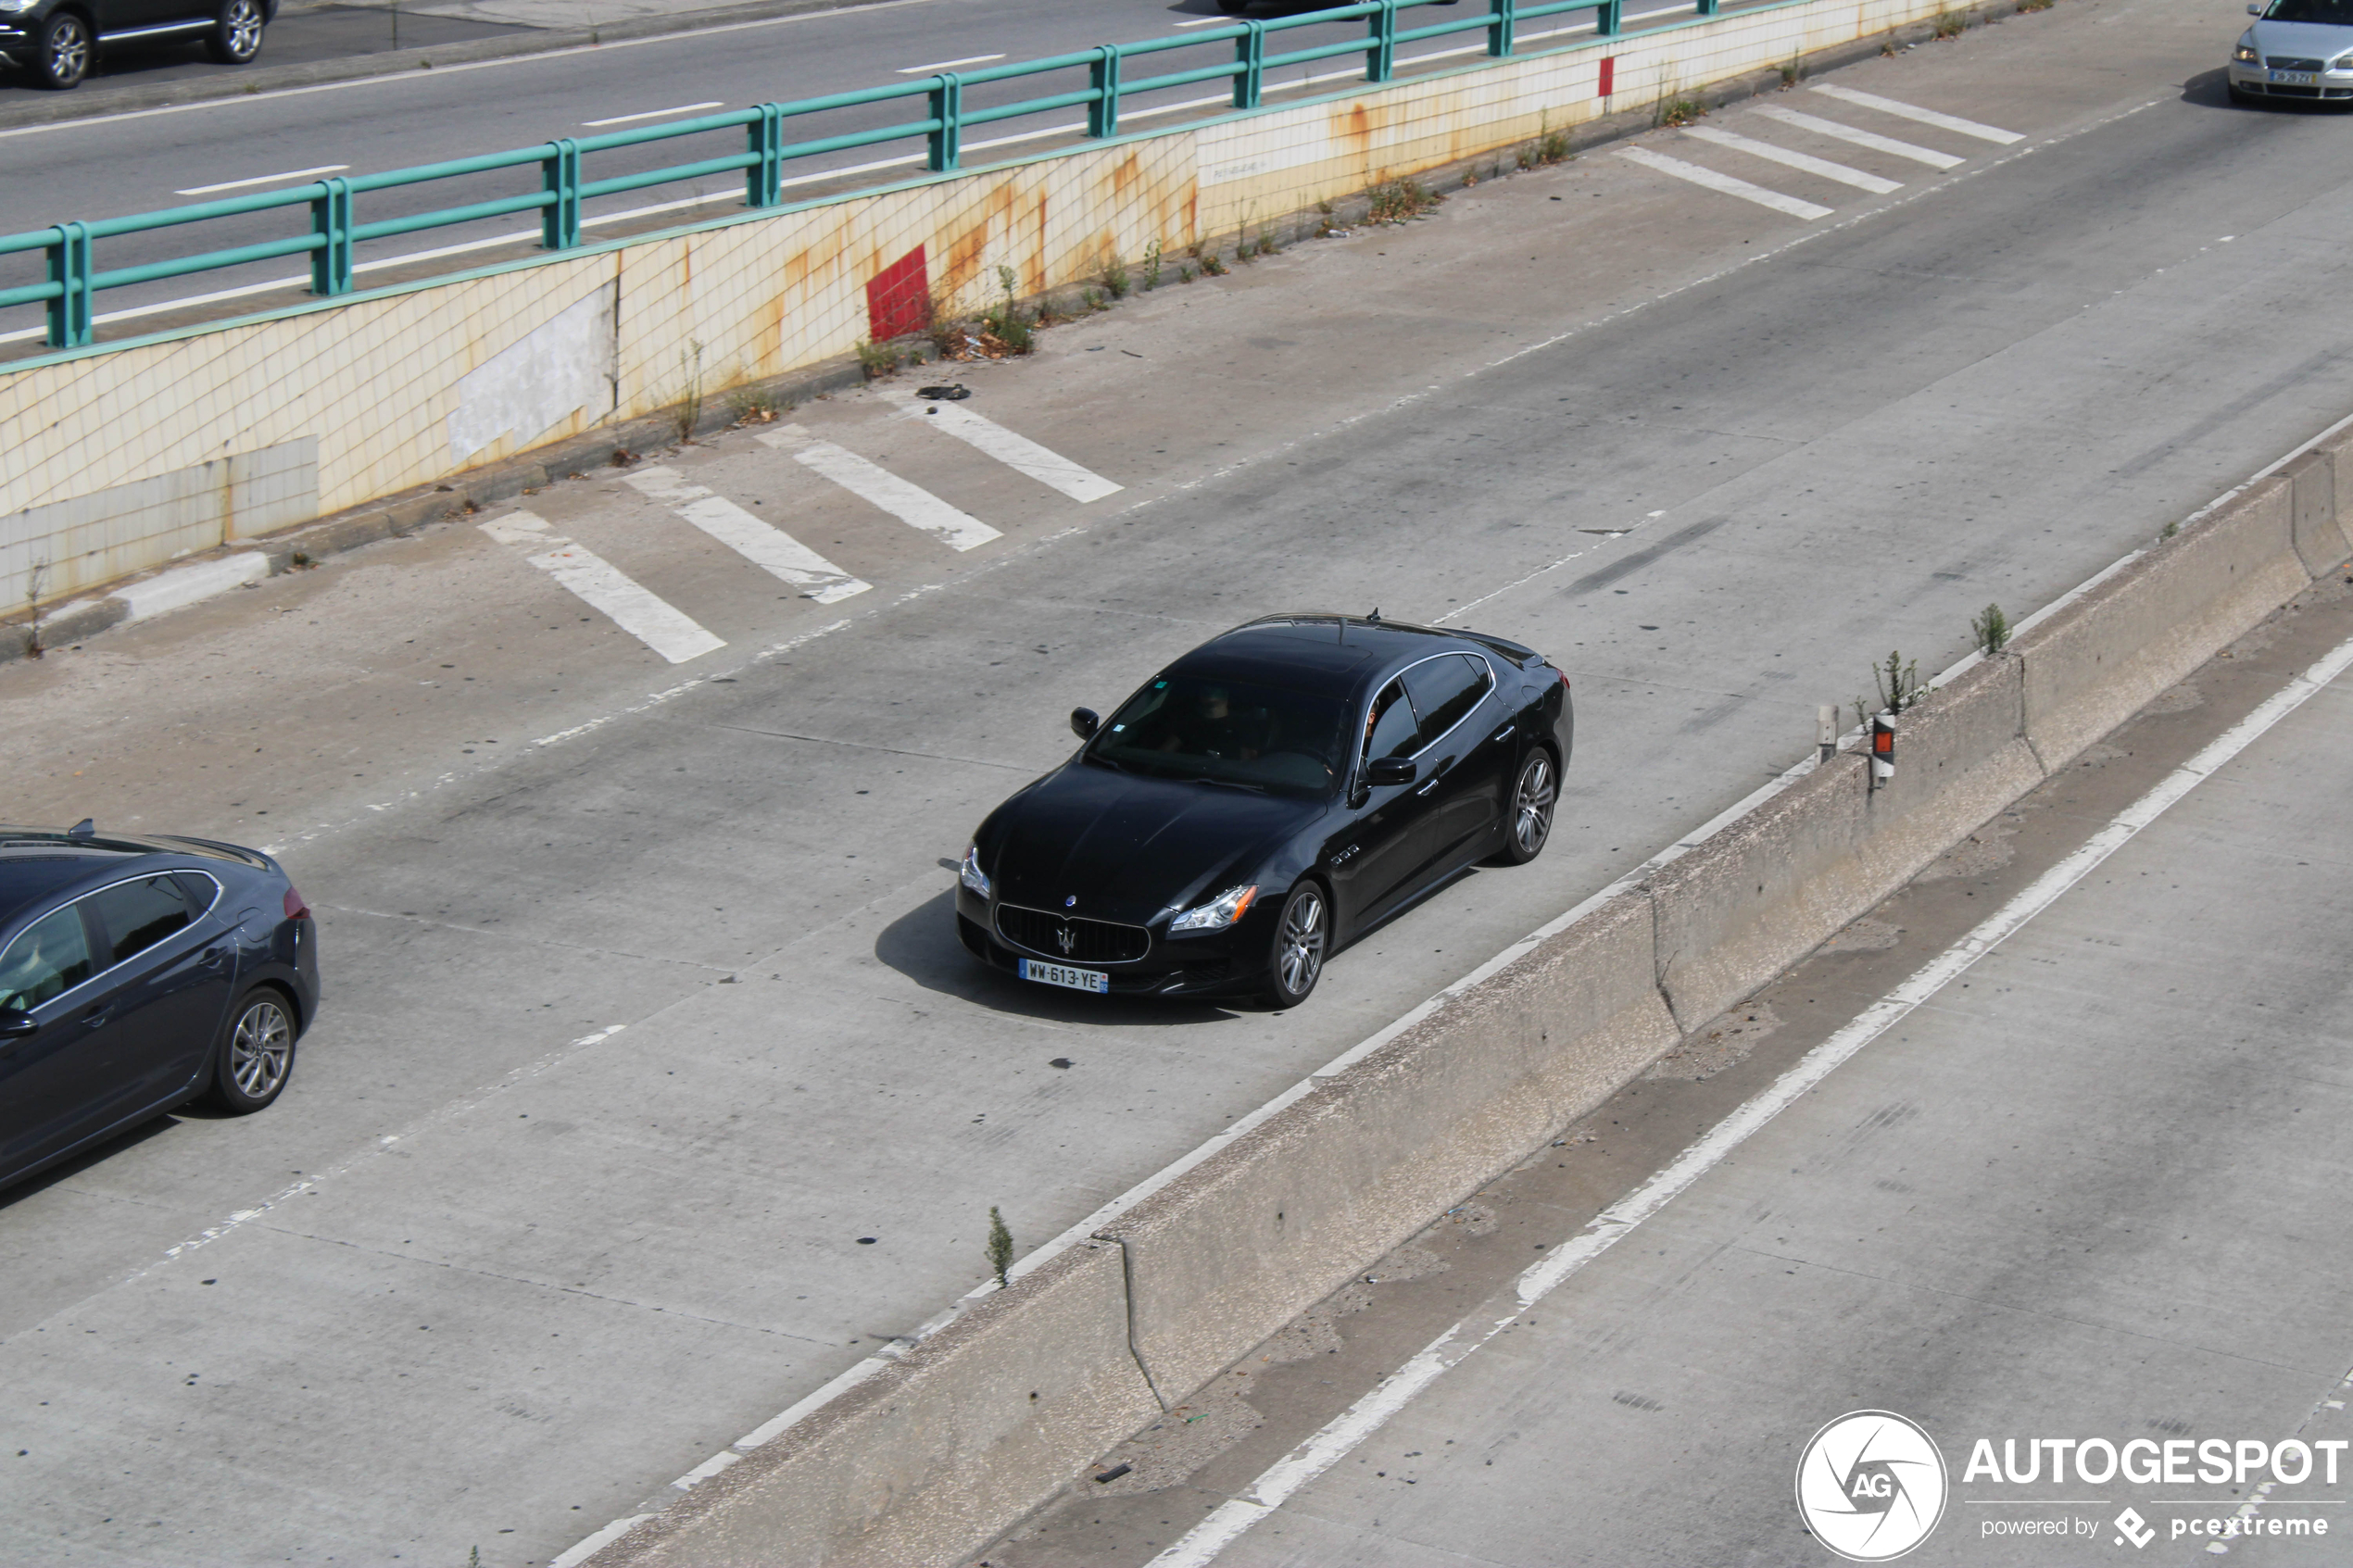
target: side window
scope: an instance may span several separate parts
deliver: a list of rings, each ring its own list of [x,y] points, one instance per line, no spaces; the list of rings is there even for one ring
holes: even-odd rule
[[[91,896],[90,901],[111,942],[113,960],[119,963],[189,925],[194,918],[187,899],[175,877],[166,874],[119,884]]]
[[[199,915],[210,909],[220,896],[220,884],[205,873],[193,872],[181,872],[172,874],[189,898],[192,910]]]
[[[1392,681],[1375,697],[1368,718],[1363,757],[1365,760],[1411,755],[1417,747],[1418,722],[1400,684]]]
[[[0,958],[0,1008],[31,1011],[89,978],[94,966],[77,906],[53,911],[19,935]]]
[[[1423,661],[1403,672],[1402,679],[1420,717],[1420,745],[1432,744],[1451,730],[1477,707],[1491,683],[1491,676],[1483,661],[1463,653]]]

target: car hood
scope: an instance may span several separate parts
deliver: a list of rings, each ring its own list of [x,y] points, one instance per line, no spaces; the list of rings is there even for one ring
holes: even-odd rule
[[[2276,55],[2290,57],[2316,58],[2326,62],[2353,48],[2353,28],[2326,24],[2292,22],[2258,19],[2249,28],[2259,52],[2267,57]]]
[[[1320,801],[1264,795],[1218,785],[1153,779],[1074,760],[1001,805],[984,825],[980,838],[983,861],[1001,902],[1131,923],[1145,923],[1176,905],[1216,897],[1232,880],[1242,881],[1270,850],[1310,823],[1327,809]]]

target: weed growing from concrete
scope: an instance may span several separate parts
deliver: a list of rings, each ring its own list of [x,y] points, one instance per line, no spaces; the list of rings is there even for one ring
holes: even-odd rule
[[[37,659],[44,656],[45,649],[41,635],[40,604],[43,591],[51,565],[45,557],[35,560],[29,571],[26,581],[26,598],[25,657]]]
[[[1984,610],[1971,621],[1971,633],[1980,650],[1989,658],[1998,656],[2009,641],[2013,629],[1998,604],[1989,604]]]
[[[790,408],[788,404],[781,404],[774,392],[763,388],[743,388],[728,394],[728,406],[733,422],[736,426],[772,423]]]
[[[1966,11],[1945,10],[1936,14],[1933,24],[1933,36],[1940,41],[1959,36],[1967,28],[1969,20]]]
[[[1566,132],[1549,128],[1548,115],[1540,119],[1540,131],[1537,138],[1520,147],[1516,156],[1516,168],[1524,170],[1565,161],[1570,157],[1568,138]]]
[[[1222,276],[1227,273],[1229,270],[1214,249],[1201,253],[1202,271],[1205,276]]]
[[[1178,281],[1182,283],[1189,284],[1194,281],[1198,275],[1193,268],[1189,264],[1180,264],[1178,273]]]
[[[2044,11],[2050,8],[2055,0],[2019,0],[2016,9],[2020,14],[2029,14]]]
[[[1258,256],[1273,256],[1280,253],[1271,229],[1261,228],[1254,245],[1254,254]]]
[[[1014,1241],[997,1207],[992,1206],[989,1211],[989,1230],[987,1244],[988,1259],[997,1284],[1001,1288],[1009,1286],[1008,1272],[1014,1257]]]
[[[1371,188],[1367,221],[1378,223],[1400,223],[1418,218],[1442,199],[1415,179],[1403,178],[1378,183]]]
[[[1082,290],[1081,296],[1083,307],[1089,311],[1100,311],[1108,307],[1107,303],[1101,293],[1090,287]]]
[[[1792,59],[1780,67],[1780,88],[1784,91],[1792,90],[1802,81],[1804,73],[1802,63],[1799,57],[1793,56]]]
[[[1141,287],[1144,292],[1149,292],[1158,287],[1164,265],[1164,253],[1162,242],[1156,238],[1146,247],[1143,261],[1143,275]]]
[[[1881,711],[1899,714],[1918,705],[1927,696],[1930,688],[1919,679],[1917,659],[1904,660],[1899,652],[1892,651],[1883,664],[1874,665],[1872,671]]]
[[[1005,353],[1025,356],[1035,349],[1035,337],[1031,323],[1023,316],[1015,298],[1018,278],[1012,266],[1000,264],[996,272],[1004,295],[1001,302],[982,317],[987,337],[994,339]]]
[[[1660,127],[1679,127],[1693,123],[1704,118],[1707,112],[1706,106],[1696,98],[1681,97],[1670,100],[1662,98],[1657,109],[1655,122]]]
[[[855,352],[867,379],[879,379],[896,371],[900,365],[900,354],[896,346],[888,344],[877,345],[861,338],[854,345]]]
[[[1114,251],[1107,260],[1101,275],[1104,289],[1112,300],[1123,299],[1131,291],[1132,280],[1126,264]]]
[[[2169,521],[2160,532],[2158,537],[2160,541],[2170,540],[2179,535],[2180,524],[2177,520]]]
[[[703,358],[706,346],[697,340],[690,340],[688,346],[681,352],[682,374],[684,388],[681,399],[673,410],[673,422],[681,444],[691,441],[703,409]]]

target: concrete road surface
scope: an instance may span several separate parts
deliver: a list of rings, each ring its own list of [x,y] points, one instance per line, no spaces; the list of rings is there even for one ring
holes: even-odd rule
[[[2353,300],[2336,275],[2353,221],[2336,118],[2230,111],[2203,73],[2237,23],[2189,0],[2076,0],[1838,76],[1837,82],[2025,139],[2005,143],[1805,89],[1708,122],[1900,184],[1877,194],[1677,132],[1644,145],[1832,210],[1809,220],[1608,153],[1465,192],[1428,221],[1325,241],[1048,332],[1035,360],[957,369],[975,412],[1123,489],[1083,501],[874,395],[815,403],[788,420],[996,532],[947,538],[861,498],[761,425],[517,503],[725,645],[676,664],[532,562],[506,508],[0,670],[9,816],[212,834],[277,846],[322,920],[328,1005],[285,1099],[262,1118],[170,1118],[0,1204],[0,1561],[20,1562],[546,1562],[979,1282],[988,1208],[1040,1243],[1740,797],[1811,746],[1816,705],[1853,697],[1891,646],[1937,669],[1989,600],[2024,614],[2353,408]],[[1575,675],[1581,724],[1559,833],[1533,868],[1478,872],[1337,961],[1297,1013],[1104,1006],[975,973],[950,929],[950,863],[987,809],[1068,749],[1067,709],[1110,703],[1200,637],[1260,612],[1378,606],[1392,618],[1455,617],[1543,646]],[[871,586],[820,603],[688,523],[678,486],[706,488]],[[1770,107],[1934,151],[1944,169],[1764,114]]]

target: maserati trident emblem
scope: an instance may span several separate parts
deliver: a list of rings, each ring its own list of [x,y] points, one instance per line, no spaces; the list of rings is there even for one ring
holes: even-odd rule
[[[1076,900],[1075,896],[1067,896],[1065,899],[1065,909],[1075,908]]]
[[[1076,935],[1070,926],[1064,924],[1059,927],[1057,934],[1057,943],[1065,956],[1070,956],[1075,949]]]

